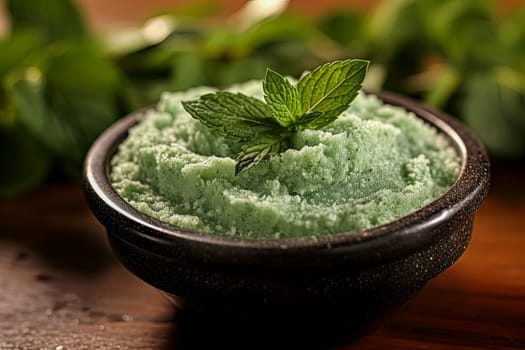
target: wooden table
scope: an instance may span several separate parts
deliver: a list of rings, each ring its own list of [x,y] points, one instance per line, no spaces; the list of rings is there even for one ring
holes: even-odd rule
[[[132,276],[114,259],[106,241],[104,230],[87,209],[80,186],[75,185],[51,184],[24,198],[0,204],[0,349],[47,349],[51,350],[92,349],[177,349],[177,324],[174,319],[174,311],[165,299],[152,288]],[[525,349],[525,230],[523,222],[525,214],[525,170],[499,165],[496,169],[491,193],[477,214],[472,243],[464,255],[454,266],[438,277],[410,304],[381,329],[341,349]]]

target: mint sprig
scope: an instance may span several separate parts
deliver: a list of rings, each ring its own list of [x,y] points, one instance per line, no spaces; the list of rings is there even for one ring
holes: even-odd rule
[[[248,169],[262,161],[289,148],[291,136],[297,131],[305,129],[321,129],[337,119],[340,114],[347,109],[360,90],[365,77],[369,62],[364,60],[352,59],[324,64],[303,76],[296,85],[275,71],[268,68],[263,82],[264,102],[241,93],[219,92],[204,95],[196,100],[182,102],[183,107],[193,117],[223,136],[242,143],[241,151],[236,158],[237,163],[235,169],[236,174]]]

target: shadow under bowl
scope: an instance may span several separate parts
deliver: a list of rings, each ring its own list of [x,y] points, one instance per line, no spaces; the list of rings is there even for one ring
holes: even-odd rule
[[[364,334],[386,316],[399,309],[417,294],[427,283],[454,263],[466,249],[471,236],[474,214],[487,194],[489,183],[489,162],[485,150],[478,140],[455,119],[409,99],[388,93],[378,93],[378,97],[386,103],[403,107],[412,112],[445,135],[456,149],[462,160],[462,171],[456,183],[439,198],[416,212],[390,223],[367,230],[326,236],[268,240],[234,239],[185,230],[154,219],[136,210],[121,198],[112,187],[109,179],[110,161],[118,146],[127,136],[129,128],[136,124],[143,111],[136,112],[118,122],[104,133],[92,147],[86,159],[84,179],[85,192],[92,211],[107,230],[108,237],[115,254],[128,270],[166,295],[182,310],[180,328],[182,342],[217,345],[223,341],[231,348],[235,342],[246,348],[260,348],[303,344],[312,348],[342,344]]]

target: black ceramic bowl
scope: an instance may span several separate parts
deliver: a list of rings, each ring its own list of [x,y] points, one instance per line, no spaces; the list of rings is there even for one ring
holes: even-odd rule
[[[109,240],[117,257],[132,273],[169,296],[175,304],[185,310],[183,314],[197,334],[203,335],[211,329],[221,329],[212,336],[200,336],[206,340],[220,335],[225,339],[239,339],[240,332],[247,332],[253,341],[248,348],[281,338],[279,344],[299,342],[321,347],[328,344],[340,344],[364,333],[385,316],[401,307],[418,293],[423,286],[454,263],[466,249],[471,235],[474,213],[486,195],[489,182],[489,162],[483,147],[457,120],[408,99],[390,94],[380,93],[379,97],[387,103],[404,107],[446,135],[462,157],[462,171],[455,185],[438,199],[421,209],[396,221],[371,229],[328,236],[269,240],[233,239],[180,229],[152,218],[132,208],[113,189],[108,178],[110,159],[142,112],[136,112],[116,123],[99,138],[89,152],[85,165],[85,190],[91,209],[107,230]],[[199,328],[204,324],[213,325],[205,330]]]

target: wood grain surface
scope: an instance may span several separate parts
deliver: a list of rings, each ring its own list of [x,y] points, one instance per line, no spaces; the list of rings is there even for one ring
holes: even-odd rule
[[[178,349],[176,316],[170,304],[155,290],[129,274],[114,258],[106,241],[104,231],[88,210],[79,185],[53,184],[19,200],[0,203],[0,349],[47,349],[51,350],[84,349]],[[524,170],[500,165],[496,170],[490,195],[477,214],[472,242],[463,257],[451,268],[431,282],[407,307],[392,318],[384,327],[353,343],[338,349],[525,349],[525,230],[523,222],[525,211]]]

